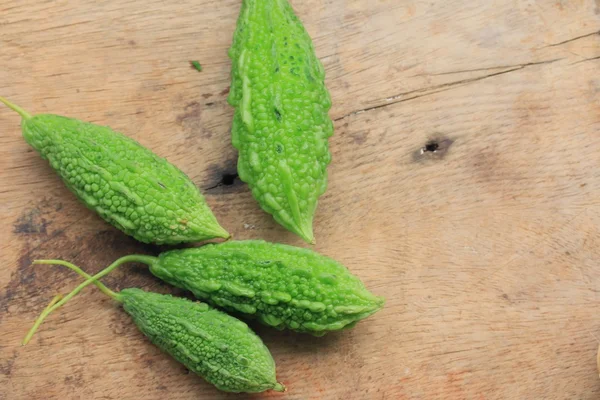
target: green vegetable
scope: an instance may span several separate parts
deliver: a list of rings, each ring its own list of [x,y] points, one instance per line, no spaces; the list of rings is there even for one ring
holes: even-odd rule
[[[223,244],[209,244],[202,247],[168,251],[157,257],[133,255],[117,260],[117,264],[129,261],[141,262],[149,265],[152,274],[170,284],[190,291],[197,297],[226,310],[236,312],[247,317],[257,317],[264,323],[279,329],[286,328],[319,336],[331,331],[350,327],[381,309],[385,300],[369,292],[360,280],[338,262],[309,250],[261,241],[231,241]]]
[[[256,200],[265,211],[273,215],[276,221],[308,242],[314,243],[313,220],[319,196],[325,192],[327,184],[326,168],[331,159],[328,147],[328,139],[333,133],[333,124],[327,113],[331,106],[330,96],[324,84],[324,70],[314,51],[311,39],[287,0],[244,0],[242,6],[229,55],[232,60],[232,81],[228,101],[235,109],[232,131],[232,144],[239,150],[238,171],[240,178],[248,183]]]
[[[93,283],[109,296],[123,305],[124,310],[131,316],[138,327],[153,343],[182,363],[190,370],[201,376],[221,390],[231,392],[260,392],[271,389],[281,391],[286,390],[276,379],[274,362],[270,353],[261,340],[246,324],[203,303],[196,303],[186,299],[144,291],[136,288],[125,289],[116,293],[107,288],[97,280],[117,267],[120,263],[115,263],[92,277],[73,264],[58,260],[38,260],[34,264],[52,264],[66,266],[88,279],[62,299],[56,297],[42,313],[22,343],[27,343],[46,317],[64,304],[88,285]]]
[[[23,137],[57,172],[71,191],[91,209],[96,211],[102,218],[138,240],[146,243],[167,244],[198,241],[217,237],[228,238],[229,234],[219,225],[199,190],[185,174],[166,160],[159,157],[133,140],[106,127],[56,115],[43,114],[32,116],[21,108],[0,97],[0,101],[21,115]]]
[[[193,68],[200,72],[202,71],[202,67],[198,60],[194,60],[190,62]]]

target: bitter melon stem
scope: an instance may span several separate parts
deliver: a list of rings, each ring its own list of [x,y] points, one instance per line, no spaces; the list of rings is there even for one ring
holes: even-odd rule
[[[32,118],[31,114],[30,114],[26,111],[20,107],[13,103],[2,97],[0,97],[0,102],[1,102],[10,108],[15,111],[24,119],[28,119]]]
[[[34,324],[24,339],[22,344],[25,345],[29,342],[39,327],[48,316],[67,302],[87,286],[91,284],[95,285],[104,293],[115,300],[122,303],[121,295],[109,289],[98,280],[106,275],[121,265],[128,262],[141,262],[149,265],[156,261],[155,257],[140,255],[129,255],[118,259],[106,268],[93,276],[88,274],[80,268],[71,263],[60,260],[36,260],[33,264],[38,264],[61,265],[69,268],[87,279],[62,299],[55,297],[51,303],[44,310],[36,320]]]
[[[92,276],[88,274],[80,268],[73,264],[66,261],[60,260],[35,260],[33,263],[34,265],[39,264],[55,265],[59,265],[64,266],[74,271],[85,278],[88,279],[92,278]],[[104,293],[114,299],[118,296],[117,294],[108,288],[102,283],[99,281],[95,281],[94,284]]]

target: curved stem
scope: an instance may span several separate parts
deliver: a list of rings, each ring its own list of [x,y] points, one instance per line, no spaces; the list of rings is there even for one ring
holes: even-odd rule
[[[60,260],[34,260],[32,264],[62,265],[74,271],[85,278],[89,279],[93,277],[87,273],[80,268],[73,264],[66,261]],[[104,293],[110,297],[116,300],[118,296],[118,294],[111,290],[99,281],[91,282],[100,289]]]
[[[40,315],[28,333],[23,342],[24,345],[29,341],[47,316],[63,305],[76,295],[87,286],[91,284],[95,284],[106,294],[113,298],[115,301],[122,302],[121,295],[110,290],[97,281],[121,265],[128,262],[141,262],[147,264],[152,264],[157,260],[155,257],[139,255],[129,255],[119,259],[103,270],[93,276],[91,276],[72,264],[59,260],[41,260],[34,262],[37,264],[44,262],[51,264],[62,265],[68,267],[87,279],[58,302],[46,308]]]
[[[63,294],[58,294],[53,298],[43,311],[42,314],[48,310],[59,301],[63,298]],[[30,340],[35,331],[32,327],[28,333],[27,335],[22,342],[23,346],[27,344]],[[42,321],[40,320],[41,316],[41,314],[35,322],[33,326],[37,328]]]
[[[30,114],[26,111],[20,107],[13,103],[2,97],[0,97],[0,102],[4,104],[13,110],[20,114],[23,119],[28,119],[32,118],[31,114]]]

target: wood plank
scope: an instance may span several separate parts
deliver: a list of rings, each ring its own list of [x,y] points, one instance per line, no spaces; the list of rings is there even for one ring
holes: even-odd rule
[[[317,53],[323,59],[334,104],[331,114],[335,121],[329,189],[320,202],[315,228],[318,243],[315,249],[346,264],[374,292],[387,298],[386,308],[352,330],[317,339],[253,325],[273,353],[281,380],[290,388],[286,394],[267,393],[243,398],[330,399],[597,399],[600,391],[595,359],[600,336],[598,260],[600,256],[600,101],[600,3],[590,0],[554,1],[503,1],[310,0],[292,3],[315,41]],[[219,185],[223,175],[235,173],[236,156],[229,139],[232,110],[226,103],[230,65],[226,55],[241,2],[200,0],[177,2],[124,0],[44,2],[25,0],[0,7],[0,93],[31,111],[58,113],[114,127],[174,162],[201,187],[220,222],[238,239],[259,238],[306,246],[260,211],[244,184]],[[30,265],[35,258],[64,258],[94,273],[121,255],[137,252],[155,254],[163,248],[143,245],[113,229],[78,203],[40,157],[20,137],[18,116],[0,107],[0,216],[3,221],[0,245],[0,399],[222,399],[240,397],[220,393],[148,343],[120,309],[96,289],[88,289],[46,322],[29,346],[20,347],[20,340],[53,295],[73,288],[80,280],[62,269]],[[125,266],[105,279],[114,290],[133,286],[163,292],[177,292],[155,280],[141,267]],[[200,74],[188,65],[190,59],[199,59],[204,68]],[[439,145],[435,153],[420,150],[433,143]]]

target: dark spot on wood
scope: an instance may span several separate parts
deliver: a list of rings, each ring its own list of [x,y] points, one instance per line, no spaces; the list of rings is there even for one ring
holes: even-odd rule
[[[417,150],[413,152],[412,157],[414,162],[422,162],[428,160],[440,160],[445,158],[451,146],[454,142],[454,140],[447,137],[437,135],[431,138],[426,142]]]
[[[212,97],[213,94],[209,93],[204,93],[206,94],[202,94],[202,97],[206,99]]]
[[[572,254],[568,251],[564,251],[566,252],[564,253],[566,256],[570,256]]]
[[[192,101],[185,105],[184,109],[186,110],[190,109],[194,109],[198,107],[199,105],[200,104],[196,101]]]
[[[32,265],[34,259],[49,257],[48,243],[52,243],[51,246],[56,246],[58,243],[63,244],[64,234],[62,230],[54,233],[47,239],[32,249],[28,249],[29,244],[23,249],[17,265],[11,276],[4,292],[0,294],[0,323],[4,316],[8,315],[8,309],[11,304],[20,304],[51,290],[48,285],[48,281],[61,280],[69,272],[52,269],[39,268]],[[43,305],[40,303],[38,308],[31,310],[32,314],[38,314],[47,304],[51,296],[48,297]]]
[[[438,150],[439,146],[439,145],[436,141],[432,141],[432,142],[427,143],[423,149],[421,150],[424,152],[434,152]]]
[[[203,190],[206,191],[213,191],[218,190],[221,192],[232,192],[236,191],[243,186],[243,182],[239,178],[237,171],[237,158],[228,161],[222,166],[214,164],[209,167],[212,172],[211,172],[213,184]]]
[[[238,178],[238,174],[236,173],[231,174],[227,173],[223,175],[221,180],[219,183],[226,186],[229,186],[234,184],[236,179]]]
[[[14,225],[14,233],[21,234],[40,234],[44,235],[47,234],[47,226],[50,224],[46,220],[41,214],[41,211],[37,208],[31,208],[33,209],[28,209],[23,212]]]
[[[582,188],[588,185],[586,184],[588,183],[582,183],[581,185],[580,183],[580,188]]]
[[[502,298],[508,301],[510,300],[508,295],[505,293],[501,295]]]
[[[154,364],[154,360],[151,358],[149,357],[144,359],[144,363],[146,367],[151,368]]]
[[[129,40],[128,43],[130,46],[135,47],[137,45],[136,41],[132,40]]]
[[[82,386],[84,382],[83,375],[83,371],[82,369],[78,369],[70,375],[66,377],[65,377],[63,381],[65,385],[76,387],[80,387]]]
[[[364,144],[365,143],[367,139],[368,133],[367,131],[358,131],[360,132],[355,132],[348,135],[352,138],[354,143],[360,145]]]
[[[227,87],[227,88],[221,91],[220,94],[221,95],[228,95],[230,91],[230,87]]]
[[[205,104],[207,105],[205,106],[209,107],[213,106],[215,103],[214,102],[210,102]]]
[[[156,387],[157,390],[162,391],[166,391],[169,389],[164,385],[160,384],[160,385]]]
[[[9,378],[11,374],[13,369],[14,364],[18,355],[17,351],[15,350],[14,350],[11,356],[6,359],[0,361],[0,374],[1,374]]]
[[[201,105],[196,101],[192,101],[184,106],[184,112],[180,114],[176,117],[176,122],[183,127],[187,134],[187,138],[191,139],[199,137],[209,138],[213,135],[211,132],[202,128],[201,117]]]
[[[204,190],[206,191],[210,191],[218,188],[234,186],[239,180],[239,176],[236,171],[235,173],[224,173],[216,184]]]

